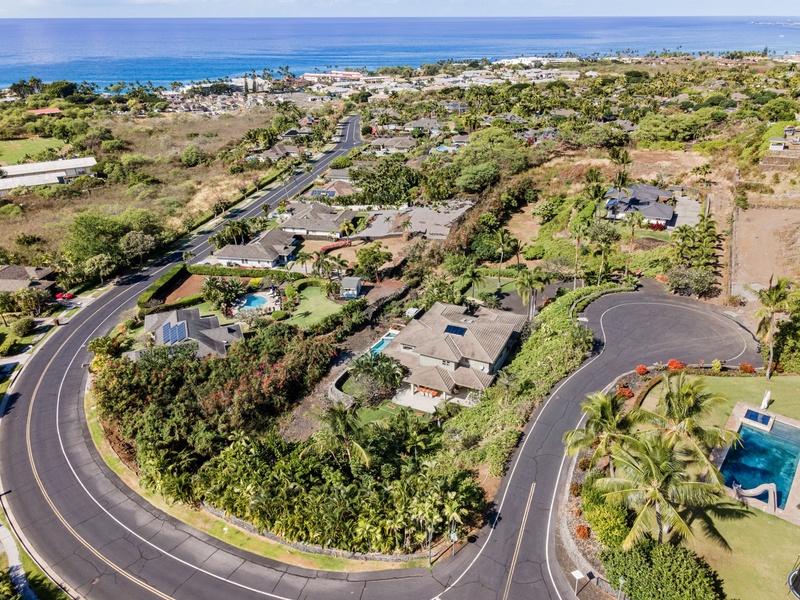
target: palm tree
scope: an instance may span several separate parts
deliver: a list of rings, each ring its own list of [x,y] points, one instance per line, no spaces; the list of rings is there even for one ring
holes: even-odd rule
[[[629,432],[638,419],[637,413],[624,412],[625,399],[620,396],[606,394],[602,392],[595,392],[588,395],[582,405],[582,412],[587,415],[587,421],[584,428],[567,431],[562,438],[569,455],[573,455],[579,452],[594,449],[591,459],[592,466],[601,458],[609,457],[609,470],[612,477],[614,476],[614,466],[610,456],[611,446]]]
[[[341,278],[343,272],[348,268],[349,264],[347,260],[343,258],[342,254],[340,253],[334,256],[328,256],[328,263],[331,270],[335,269],[338,276]]]
[[[766,379],[770,379],[772,373],[774,357],[774,339],[776,327],[776,314],[788,312],[790,308],[790,299],[791,289],[794,284],[790,279],[783,277],[779,278],[774,284],[771,276],[768,288],[760,290],[750,290],[755,292],[758,301],[762,306],[755,312],[755,316],[758,320],[757,334],[761,336],[762,341],[769,343],[769,360],[766,371]]]
[[[501,273],[502,264],[504,260],[504,253],[511,243],[512,237],[507,229],[500,229],[495,232],[494,240],[498,247],[497,251],[500,256],[500,261],[498,264],[498,271],[497,282],[498,288],[501,287],[500,277]]]
[[[188,264],[195,255],[191,250],[187,250],[182,253],[182,258],[183,262]]]
[[[503,406],[507,406],[509,397],[517,387],[519,376],[507,368],[500,370],[496,379],[496,385],[504,389],[504,399]]]
[[[601,253],[601,262],[598,274],[597,284],[599,285],[601,281],[605,266],[605,258],[612,245],[620,236],[619,231],[614,226],[607,222],[602,221],[592,224],[587,231],[587,235],[596,247],[596,252]]]
[[[627,167],[632,164],[632,160],[630,154],[627,150],[617,147],[615,147],[610,150],[609,155],[611,162],[620,167],[622,172],[626,171]]]
[[[632,181],[630,177],[626,171],[622,170],[617,173],[614,179],[614,185],[617,191],[617,203],[621,202],[622,195],[626,188],[630,185]]]
[[[611,448],[618,474],[597,480],[596,487],[607,490],[606,499],[613,501],[620,501],[637,513],[630,532],[622,544],[623,549],[628,550],[644,537],[655,530],[658,543],[664,543],[664,531],[672,531],[681,538],[692,538],[691,526],[682,513],[687,508],[696,509],[712,505],[722,498],[721,488],[714,484],[692,479],[690,473],[693,462],[690,455],[685,454],[665,437],[656,432],[636,437],[626,436]]]
[[[350,236],[355,232],[356,228],[352,221],[346,221],[341,224],[340,228],[340,232],[345,235],[345,236],[349,242]]]
[[[577,223],[572,229],[573,236],[575,237],[576,246],[573,281],[573,290],[577,290],[577,281],[579,270],[579,265],[581,242],[582,238],[586,237],[588,229],[587,223]]]
[[[633,252],[635,232],[635,229],[643,227],[645,220],[641,212],[637,211],[627,214],[626,223],[631,227],[631,236],[628,256],[627,258],[624,276],[628,276],[630,262]]]
[[[516,290],[523,302],[528,308],[528,319],[530,320],[534,318],[536,314],[536,291],[543,291],[552,278],[551,274],[545,271],[540,266],[536,266],[534,269],[523,271],[519,274],[516,280]]]
[[[708,473],[720,486],[724,485],[724,478],[713,464],[709,456],[711,451],[716,448],[737,443],[741,437],[735,432],[719,427],[702,425],[716,406],[725,401],[724,397],[705,391],[705,382],[699,378],[689,378],[682,372],[677,375],[670,376],[665,374],[662,380],[663,391],[656,412],[641,410],[638,413],[639,418],[652,424],[673,444],[681,444],[683,449],[689,452],[707,469]]]
[[[449,523],[450,535],[452,542],[452,552],[454,556],[454,549],[457,539],[458,525],[462,525],[462,517],[468,514],[467,508],[462,505],[455,491],[448,491],[442,505],[444,519]]]
[[[484,276],[480,274],[477,267],[471,263],[456,281],[457,285],[462,288],[466,288],[471,287],[472,291],[472,297],[475,297],[475,286],[484,283]]]
[[[513,244],[511,249],[516,257],[517,267],[518,273],[520,270],[520,256],[524,254],[525,250],[530,246],[527,243],[520,241],[513,237]]]
[[[362,425],[358,416],[359,406],[356,402],[349,406],[339,403],[333,403],[316,416],[323,427],[312,437],[312,443],[308,448],[313,448],[320,452],[329,452],[338,462],[340,451],[345,453],[348,465],[355,459],[368,467],[370,463],[370,457],[366,449],[360,443]]]
[[[597,220],[600,210],[603,205],[607,194],[605,187],[600,182],[589,186],[585,191],[587,200],[596,206],[593,213],[594,220]]]
[[[312,261],[314,257],[310,252],[302,251],[297,252],[295,256],[295,260],[301,264],[304,268],[305,274],[308,275],[307,263]]]

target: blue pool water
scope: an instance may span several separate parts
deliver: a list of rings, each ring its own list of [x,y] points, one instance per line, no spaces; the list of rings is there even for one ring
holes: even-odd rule
[[[374,356],[382,352],[383,349],[393,340],[395,336],[391,335],[392,336],[384,336],[381,340],[371,347],[370,351],[372,356]]]
[[[740,430],[742,445],[729,450],[721,469],[726,485],[731,487],[734,481],[747,490],[765,483],[775,483],[777,488],[777,502],[779,508],[784,509],[790,491],[800,456],[800,430],[776,421],[769,433],[743,424]]]
[[[267,302],[266,298],[259,296],[248,296],[245,301],[241,308],[244,309],[248,308],[250,309],[254,309],[263,307]]]
[[[748,409],[745,414],[745,419],[753,421],[766,425],[769,423],[770,418],[767,414],[760,413],[754,410]]]

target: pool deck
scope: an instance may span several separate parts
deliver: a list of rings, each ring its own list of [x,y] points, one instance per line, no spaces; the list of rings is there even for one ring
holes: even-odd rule
[[[800,461],[798,465],[786,502],[784,509],[776,508],[774,514],[768,504],[755,498],[739,498],[743,503],[768,513],[772,513],[779,517],[796,525],[800,526]],[[763,410],[757,405],[753,405],[743,402],[738,402],[733,409],[725,425],[725,429],[738,432],[743,423],[765,431],[769,429],[745,417],[746,411],[751,410],[770,416],[775,421],[800,429],[800,420],[793,419],[767,410]],[[716,467],[720,468],[730,448],[726,448],[721,451],[712,452],[712,460]],[[733,489],[726,487],[726,493],[735,499],[736,495]]]
[[[279,292],[274,295],[266,291],[247,293],[240,298],[236,311],[237,313],[242,310],[257,310],[266,312],[270,312],[280,309],[280,296]],[[244,306],[247,299],[253,297],[263,298],[266,303],[258,307],[248,307]]]

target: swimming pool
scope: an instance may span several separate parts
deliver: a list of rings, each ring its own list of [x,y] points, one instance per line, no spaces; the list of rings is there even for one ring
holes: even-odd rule
[[[396,337],[397,333],[393,332],[389,332],[370,348],[370,352],[372,356],[376,356],[377,354],[381,353],[384,348]]]
[[[250,295],[245,298],[244,304],[240,306],[240,310],[243,309],[255,309],[260,308],[267,304],[267,299],[262,296],[256,295]]]
[[[776,483],[778,508],[784,510],[800,457],[800,429],[775,421],[769,433],[745,424],[741,426],[742,445],[729,450],[721,469],[727,486],[732,487],[734,481],[745,489],[751,489],[765,483]]]

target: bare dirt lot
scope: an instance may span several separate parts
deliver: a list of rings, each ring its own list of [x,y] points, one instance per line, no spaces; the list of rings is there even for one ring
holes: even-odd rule
[[[732,294],[751,296],[745,289],[745,285],[756,286],[767,286],[771,276],[796,278],[800,273],[800,201],[795,208],[753,208],[739,213],[734,242],[734,256],[732,272]]]
[[[357,251],[373,242],[366,243],[362,240],[354,239],[351,246],[334,249],[328,253],[335,256],[339,254],[352,265],[356,263],[356,255]],[[405,240],[400,237],[392,237],[379,240],[382,244],[393,256],[392,262],[395,263],[402,257],[402,249],[408,245],[409,241]],[[302,250],[313,254],[319,252],[322,247],[331,244],[332,240],[307,238],[303,241]],[[295,270],[303,270],[302,266]],[[309,263],[308,267],[310,272],[311,265]]]

